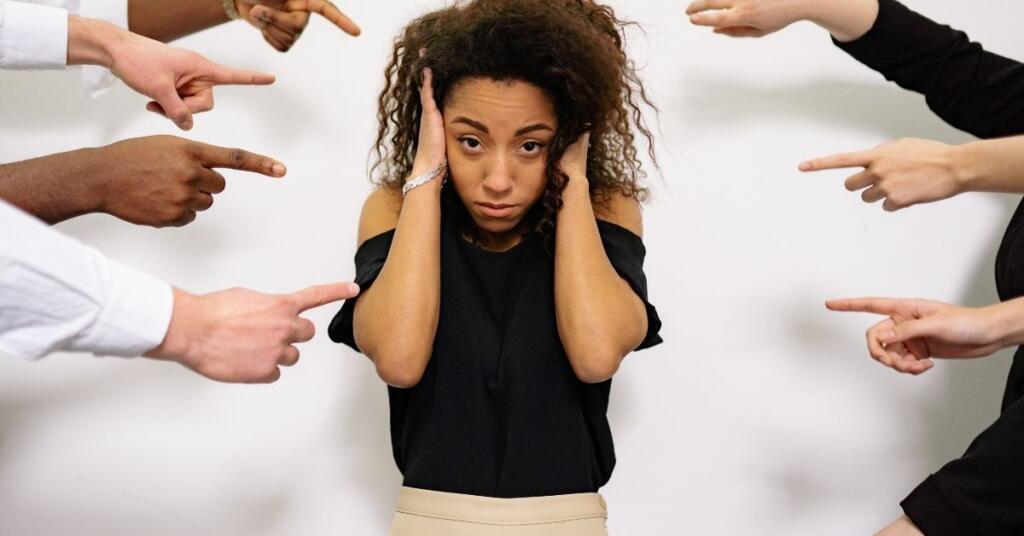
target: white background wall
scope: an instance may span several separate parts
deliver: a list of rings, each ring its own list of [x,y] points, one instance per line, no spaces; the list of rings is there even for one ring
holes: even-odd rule
[[[648,30],[632,34],[632,50],[661,109],[659,147],[665,177],[654,177],[655,199],[646,212],[649,288],[664,321],[664,345],[629,358],[615,380],[610,413],[620,462],[604,493],[610,502],[612,534],[777,535],[868,534],[898,515],[898,501],[929,473],[960,453],[997,414],[1009,353],[970,363],[942,363],[921,378],[903,377],[872,362],[861,335],[873,317],[827,313],[822,304],[827,297],[869,294],[928,297],[977,306],[995,301],[992,259],[1016,198],[976,194],[891,215],[842,189],[843,172],[800,175],[795,164],[806,158],[912,135],[959,143],[970,138],[935,119],[918,96],[904,93],[833,47],[823,32],[805,23],[765,40],[728,40],[687,24],[683,0],[616,0],[613,4]],[[60,354],[34,364],[0,359],[0,535],[277,535],[384,534],[400,479],[391,459],[385,390],[365,358],[326,340],[325,328],[336,307],[326,307],[309,315],[321,330],[298,365],[273,386],[215,385],[171,364]],[[228,190],[191,227],[168,230],[138,229],[105,216],[82,217],[59,228],[134,266],[198,293],[238,285],[269,291],[290,291],[311,284],[351,278],[357,212],[369,188],[364,165],[374,129],[375,100],[391,38],[413,15],[442,2],[345,1],[341,5],[365,28],[364,36],[353,40],[316,19],[294,51],[280,56],[240,22],[179,42],[221,62],[274,72],[279,82],[270,88],[220,88],[215,112],[198,117],[191,139],[266,152],[289,164],[284,181],[228,172]],[[176,132],[170,123],[143,111],[145,100],[120,86],[94,102],[81,95],[77,73],[0,73],[0,161],[10,161],[140,136]],[[993,51],[1024,58],[1020,27],[1024,6],[1011,0],[988,0],[980,6],[952,0],[910,0],[908,5],[968,31]]]

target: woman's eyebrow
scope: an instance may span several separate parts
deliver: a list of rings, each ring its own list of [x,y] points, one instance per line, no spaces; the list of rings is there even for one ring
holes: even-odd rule
[[[486,134],[489,134],[489,129],[483,124],[477,121],[461,116],[459,116],[452,120],[452,123],[462,123],[470,126]]]
[[[521,136],[528,133],[540,130],[544,130],[553,131],[554,129],[548,125],[544,123],[540,123],[532,125],[520,129],[513,135],[516,137]]]
[[[459,123],[468,125],[486,134],[490,134],[488,127],[481,122],[462,116],[458,116],[452,120],[452,123]],[[544,130],[553,131],[554,129],[546,123],[538,123],[521,128],[515,132],[514,136],[517,137],[535,131]]]

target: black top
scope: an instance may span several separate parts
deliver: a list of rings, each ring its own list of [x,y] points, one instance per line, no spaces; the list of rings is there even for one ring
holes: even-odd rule
[[[419,384],[411,389],[389,388],[393,455],[408,487],[502,498],[544,496],[595,491],[608,481],[615,463],[612,436],[606,416],[611,381],[588,385],[575,378],[557,331],[554,297],[554,262],[538,235],[530,235],[511,250],[500,253],[485,251],[462,238],[449,225],[442,225],[440,313],[432,357]],[[599,229],[608,259],[646,305],[649,330],[638,350],[660,343],[660,321],[654,307],[647,303],[646,278],[642,268],[645,251],[641,238],[621,227],[599,220]],[[390,231],[362,243],[356,254],[357,283],[366,290],[372,284],[386,261],[395,231]],[[348,300],[331,323],[330,338],[359,350],[354,341],[352,325],[355,300]]]
[[[1024,134],[1024,64],[987,52],[964,33],[936,23],[908,9],[894,0],[880,0],[880,12],[874,27],[862,38],[847,44],[836,43],[854,57],[903,87],[924,94],[931,109],[953,126],[983,138]],[[963,457],[949,463],[922,483],[901,503],[907,515],[929,536],[957,535],[1018,536],[1024,534],[1024,366],[1024,346],[1016,351],[1003,400],[1002,413],[996,422],[974,440]],[[1005,301],[1024,295],[1024,207],[1023,202],[1012,217],[998,253],[996,263],[996,281],[1000,299]]]

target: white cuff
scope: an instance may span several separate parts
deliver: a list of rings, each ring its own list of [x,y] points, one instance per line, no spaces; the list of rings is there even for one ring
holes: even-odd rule
[[[78,15],[83,17],[103,20],[124,29],[128,29],[128,13],[127,0],[81,0]],[[95,98],[103,94],[117,80],[108,69],[99,66],[85,65],[81,70],[84,88],[89,97]]]
[[[9,69],[62,69],[67,66],[68,12],[64,9],[48,6],[30,4],[14,1],[0,2],[0,68]]]
[[[140,356],[162,343],[169,327],[173,309],[173,293],[169,284],[114,261],[110,261],[110,287],[107,299],[93,324],[78,334],[65,348],[71,351],[87,351],[97,355],[128,357]]]

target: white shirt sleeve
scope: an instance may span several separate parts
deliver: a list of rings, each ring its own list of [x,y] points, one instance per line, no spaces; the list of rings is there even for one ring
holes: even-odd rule
[[[128,9],[126,0],[0,0],[0,68],[11,69],[61,69],[66,67],[68,14],[102,20],[128,30]],[[89,96],[98,97],[117,80],[107,69],[99,66],[87,65],[81,68],[83,84]]]
[[[123,29],[128,29],[128,13],[127,0],[68,0],[74,3],[68,5],[74,14],[83,17],[104,20]],[[99,66],[87,65],[82,67],[82,78],[85,90],[89,96],[95,98],[103,93],[118,80],[108,69]]]
[[[0,0],[0,69],[62,69],[67,65],[68,13],[66,9],[45,5],[36,5],[23,2]]]
[[[36,359],[56,351],[90,352],[97,355],[134,356],[141,355],[162,343],[169,326],[173,307],[173,293],[168,284],[109,259],[96,250],[60,233],[7,203],[0,200],[0,352],[28,359]]]

